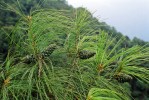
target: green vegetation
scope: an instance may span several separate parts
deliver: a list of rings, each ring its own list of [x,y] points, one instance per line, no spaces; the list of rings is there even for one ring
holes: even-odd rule
[[[0,99],[5,100],[125,100],[138,99],[147,100],[149,97],[148,90],[149,92],[149,71],[148,67],[149,55],[149,47],[147,43],[135,37],[132,41],[126,36],[124,36],[113,28],[103,22],[99,22],[96,18],[94,18],[90,12],[83,8],[73,8],[67,5],[66,0],[55,0],[57,1],[50,0],[43,2],[36,0],[33,2],[32,0],[22,1],[6,1],[0,1],[2,9],[0,15],[8,20],[1,19],[1,23],[0,41],[1,45],[0,58]]]

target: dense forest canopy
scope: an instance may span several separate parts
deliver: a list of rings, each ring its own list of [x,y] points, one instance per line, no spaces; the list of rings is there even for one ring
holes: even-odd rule
[[[131,39],[116,30],[115,28],[108,25],[104,22],[100,22],[97,18],[93,17],[89,11],[82,7],[74,8],[70,5],[68,5],[66,0],[0,0],[0,7],[0,54],[0,99],[5,100],[13,100],[17,99],[24,100],[92,100],[142,100],[149,100],[149,43],[137,38]]]

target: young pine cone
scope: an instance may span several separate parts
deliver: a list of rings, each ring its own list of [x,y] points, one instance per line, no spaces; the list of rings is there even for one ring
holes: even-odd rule
[[[121,83],[128,82],[129,82],[133,79],[132,76],[122,73],[118,74],[120,75],[115,75],[114,78],[115,79],[119,82]]]
[[[46,57],[50,56],[57,47],[57,45],[56,44],[52,44],[48,46],[42,53],[43,56]]]
[[[83,50],[79,52],[79,58],[82,59],[88,59],[92,57],[97,53],[85,50]]]

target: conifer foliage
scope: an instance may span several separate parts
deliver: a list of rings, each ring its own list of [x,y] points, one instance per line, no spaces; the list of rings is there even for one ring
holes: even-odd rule
[[[113,38],[107,33],[103,31],[98,30],[100,34],[96,34],[97,30],[93,30],[90,24],[93,23],[92,16],[88,11],[82,8],[70,10],[54,10],[56,9],[37,10],[32,12],[27,16],[22,16],[18,22],[10,35],[11,39],[9,47],[9,51],[6,58],[5,62],[1,63],[0,68],[0,99],[5,100],[49,100],[131,100],[130,84],[129,83],[131,80],[136,79],[149,85],[149,69],[145,68],[141,66],[144,62],[149,60],[149,48],[144,46],[136,46],[129,48],[124,48],[118,49],[125,39],[123,36],[117,43],[115,42],[117,38]]]

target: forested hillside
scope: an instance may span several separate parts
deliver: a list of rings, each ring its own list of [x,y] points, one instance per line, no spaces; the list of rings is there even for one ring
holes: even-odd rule
[[[1,0],[0,3],[0,65],[0,99],[3,100],[71,100],[141,100],[149,100],[149,43],[137,38],[131,39],[119,32],[113,27],[108,25],[104,22],[100,22],[97,18],[93,17],[91,13],[84,8],[74,8],[64,0],[47,0],[43,1],[39,0]]]

